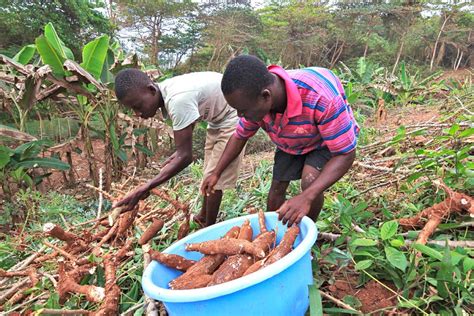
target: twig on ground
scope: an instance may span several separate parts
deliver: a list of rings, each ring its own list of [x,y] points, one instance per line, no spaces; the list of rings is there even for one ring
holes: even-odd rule
[[[78,258],[76,256],[72,255],[60,248],[46,241],[43,241],[44,244],[49,247],[56,251],[61,255],[66,258],[72,261],[73,263],[77,261]]]
[[[330,300],[341,307],[345,309],[349,310],[362,314],[361,312],[353,308],[349,305],[334,297],[328,294],[321,290],[320,289],[320,294],[325,298]]]

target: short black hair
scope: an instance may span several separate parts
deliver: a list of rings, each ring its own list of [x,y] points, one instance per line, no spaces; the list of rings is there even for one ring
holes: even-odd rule
[[[124,98],[132,91],[141,89],[146,88],[151,81],[147,74],[143,72],[138,69],[132,68],[128,68],[120,71],[117,75],[115,79],[115,91],[116,97],[120,100]]]
[[[273,83],[274,78],[267,68],[263,61],[255,56],[249,55],[241,55],[232,59],[227,66],[222,78],[221,87],[223,94],[226,95],[230,94],[237,90],[241,90],[248,96],[253,98],[257,97],[264,88]]]

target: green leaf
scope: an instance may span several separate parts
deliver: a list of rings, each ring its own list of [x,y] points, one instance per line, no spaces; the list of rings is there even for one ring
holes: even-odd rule
[[[120,160],[124,162],[126,162],[128,159],[126,153],[121,149],[119,149],[116,153]]]
[[[414,248],[424,254],[429,256],[430,257],[441,261],[443,259],[443,255],[439,252],[438,251],[433,249],[428,246],[416,243],[414,244]]]
[[[104,62],[107,55],[108,48],[109,42],[109,37],[106,35],[104,35],[95,39],[84,46],[82,53],[82,57],[83,61],[81,64],[82,67],[93,75],[96,79],[100,79],[103,68]]]
[[[348,314],[359,315],[360,313],[356,311],[340,308],[324,308],[324,312],[328,314]]]
[[[12,59],[24,65],[28,64],[28,63],[33,57],[36,51],[36,46],[32,44],[31,44],[23,47]]]
[[[406,257],[404,253],[392,247],[388,246],[386,247],[385,248],[385,253],[388,261],[395,267],[401,270],[401,271],[405,271],[408,264]]]
[[[310,310],[310,316],[321,316],[323,315],[322,310],[322,301],[320,293],[318,288],[314,285],[309,285],[309,290]]]
[[[381,236],[382,240],[386,240],[394,236],[397,232],[398,226],[398,222],[396,221],[390,221],[384,223],[381,228]]]
[[[390,245],[397,248],[404,246],[404,244],[405,244],[403,240],[397,239],[393,239],[391,240],[390,241]]]
[[[37,157],[39,158],[30,158],[20,161],[17,165],[17,166],[27,168],[34,168],[38,167],[54,169],[61,170],[67,170],[71,167],[66,163],[58,159],[52,158],[41,158]]]
[[[362,305],[362,303],[355,297],[351,295],[345,295],[343,298],[343,302],[344,302],[349,305],[355,309],[357,309],[361,307]]]
[[[60,76],[64,76],[65,72],[63,67],[63,63],[65,59],[59,55],[59,54],[48,41],[43,35],[38,37],[37,37],[35,41],[37,49],[40,55],[43,62],[51,67],[54,74]]]
[[[111,124],[109,130],[110,137],[112,144],[114,150],[117,151],[119,150],[120,146],[119,147],[119,142],[118,138],[116,134],[115,127],[113,124]]]
[[[466,273],[472,270],[474,270],[474,259],[467,257],[463,260],[463,271]]]
[[[61,308],[61,305],[59,303],[59,294],[55,292],[51,292],[45,306],[47,308],[53,309],[57,309]]]
[[[10,162],[10,158],[12,155],[12,154],[8,147],[2,146],[0,146],[0,169],[2,169]]]
[[[459,134],[459,138],[465,138],[470,136],[474,134],[474,128],[469,128],[463,131]]]
[[[357,238],[359,239],[354,239],[351,243],[351,245],[356,246],[373,246],[377,245],[377,241],[372,239],[362,238]]]
[[[150,156],[150,157],[154,155],[154,153],[149,149],[143,145],[139,143],[136,143],[135,146],[137,149],[144,153],[148,156]]]
[[[65,51],[63,47],[63,45],[52,23],[50,21],[45,27],[44,32],[44,36],[53,49],[54,49],[61,58],[66,59],[68,58]]]
[[[365,270],[369,268],[373,263],[373,260],[369,260],[371,259],[367,260],[362,260],[356,263],[355,268],[357,270]]]
[[[107,52],[107,54],[103,64],[103,68],[101,74],[101,79],[100,77],[101,82],[108,84],[114,82],[114,76],[110,70],[110,68],[114,65],[115,59],[115,57],[113,51],[109,48]]]
[[[452,126],[451,127],[448,132],[449,135],[454,136],[459,129],[461,127],[457,124],[455,124]]]

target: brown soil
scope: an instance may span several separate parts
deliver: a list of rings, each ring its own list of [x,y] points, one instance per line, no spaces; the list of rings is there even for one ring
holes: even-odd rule
[[[403,108],[397,108],[395,107],[387,109],[387,120],[377,123],[375,115],[366,121],[365,128],[375,128],[382,133],[388,130],[396,130],[399,126],[404,125],[404,126],[415,125],[425,123],[433,123],[438,121],[440,116],[440,110],[438,106],[428,105],[410,105]]]
[[[359,310],[364,313],[372,313],[378,311],[382,314],[381,308],[386,312],[397,305],[397,300],[396,295],[375,281],[371,280],[362,287],[357,289],[357,277],[348,277],[350,278],[336,280],[334,284],[331,285],[327,288],[331,295],[341,300],[343,300],[346,295],[350,295],[355,297],[360,301],[362,305]],[[385,284],[394,290],[396,288],[390,284]]]
[[[82,152],[79,154],[75,152],[72,152],[73,168],[75,179],[78,182],[82,182],[91,180],[89,173],[89,167],[87,158],[86,158],[84,149],[83,142],[78,142],[78,146]],[[60,171],[53,171],[52,175],[44,180],[45,186],[49,188],[53,188],[56,190],[60,189],[61,186],[65,186],[66,182],[62,172]],[[103,168],[105,146],[103,140],[93,140],[92,143],[97,160],[97,164],[98,168]],[[62,160],[66,161],[65,155],[63,155]],[[68,173],[66,170],[66,174]]]
[[[465,69],[451,70],[444,71],[443,75],[441,76],[439,80],[451,80],[460,81],[462,82],[467,79],[471,79],[471,81],[474,75],[474,74],[473,70],[468,68],[463,68]]]

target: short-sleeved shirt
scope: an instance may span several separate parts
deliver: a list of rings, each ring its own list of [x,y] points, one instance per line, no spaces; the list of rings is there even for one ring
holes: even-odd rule
[[[269,113],[260,122],[252,122],[241,117],[235,133],[239,139],[247,139],[254,135],[259,128],[263,128],[279,149],[287,153],[295,155],[302,155],[317,149],[328,148],[332,155],[347,153],[355,149],[359,130],[350,106],[347,102],[343,87],[339,79],[328,69],[315,67],[286,71],[275,64],[268,67],[269,71],[283,79],[286,87],[287,101],[287,107],[284,113]]]
[[[215,72],[197,72],[188,74],[177,76],[158,83],[164,101],[165,107],[173,123],[173,130],[180,130],[185,128],[200,118],[208,123],[208,128],[216,129],[234,126],[238,122],[238,118],[236,110],[229,106],[225,99],[221,90],[221,86],[222,74]]]

